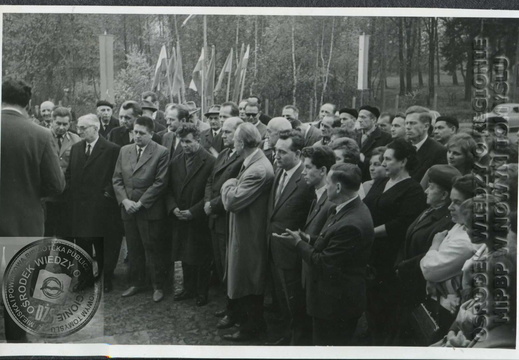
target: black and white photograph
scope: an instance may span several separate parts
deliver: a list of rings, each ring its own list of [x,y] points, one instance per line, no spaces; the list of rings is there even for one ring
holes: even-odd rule
[[[517,219],[519,100],[519,10],[383,8],[291,8],[56,6],[3,6],[1,10],[2,108],[0,120],[0,269],[1,283],[0,354],[60,354],[60,346],[74,345],[77,356],[87,349],[100,356],[250,357],[517,358]]]

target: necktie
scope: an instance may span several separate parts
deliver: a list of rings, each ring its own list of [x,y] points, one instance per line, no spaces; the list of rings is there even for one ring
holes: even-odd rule
[[[309,214],[312,214],[315,209],[315,206],[317,202],[317,200],[315,197],[312,202],[310,207]]]
[[[63,137],[62,135],[57,135],[58,144],[59,150],[61,150]]]
[[[139,147],[138,150],[137,163],[138,163],[142,153],[142,148]]]
[[[364,131],[362,134],[361,141],[361,145],[363,145],[367,139],[368,137],[368,136]]]
[[[91,154],[91,144],[89,144],[88,143],[86,153],[85,153],[87,160]]]
[[[192,166],[194,156],[186,156],[186,172],[189,172]]]
[[[283,171],[281,178],[276,191],[275,201],[275,205],[277,205],[283,191],[284,185],[285,187],[286,171]]]
[[[234,153],[233,151],[230,151],[228,156],[225,162],[231,161],[230,160],[232,157]]]

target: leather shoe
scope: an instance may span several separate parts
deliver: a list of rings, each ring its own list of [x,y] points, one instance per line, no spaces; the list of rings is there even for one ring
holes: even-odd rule
[[[265,345],[270,346],[277,346],[290,345],[291,340],[290,337],[282,337],[272,342],[269,342],[265,343]]]
[[[155,290],[153,294],[153,300],[154,302],[158,302],[162,300],[164,296],[163,291],[161,290]]]
[[[219,320],[216,326],[217,329],[226,329],[231,327],[235,325],[235,323],[231,318],[230,316],[226,315],[224,317]]]
[[[226,309],[222,309],[220,310],[215,311],[214,316],[220,318],[224,317],[225,315],[226,317],[227,311]]]
[[[199,307],[206,305],[208,302],[208,297],[206,296],[198,295],[196,299],[196,305]]]
[[[193,298],[195,295],[189,292],[183,290],[183,291],[174,295],[174,301],[180,301]]]
[[[135,286],[131,286],[125,291],[120,295],[123,297],[129,297],[134,295],[138,293],[140,290],[139,288]]]
[[[244,332],[240,330],[232,334],[226,334],[222,337],[226,340],[236,342],[242,342],[251,340],[255,337],[251,334],[253,333],[245,332]]]

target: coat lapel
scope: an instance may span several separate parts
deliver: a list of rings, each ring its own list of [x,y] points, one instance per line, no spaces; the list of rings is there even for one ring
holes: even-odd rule
[[[84,166],[86,167],[87,166],[96,158],[102,153],[105,146],[103,139],[104,141],[104,139],[100,136],[95,146],[94,147],[90,156],[87,160]]]
[[[321,197],[317,202],[312,210],[312,212],[308,214],[308,216],[306,221],[305,228],[311,222],[320,211],[323,205],[326,203],[327,199],[327,192],[325,191]]]
[[[181,192],[182,192],[184,188],[191,180],[196,174],[203,165],[204,165],[205,161],[206,160],[201,157],[201,152],[206,150],[204,150],[201,146],[200,149],[194,154],[193,163],[189,171],[186,175],[185,179],[182,186]],[[185,153],[184,155],[183,159],[185,157]]]
[[[274,213],[276,212],[297,188],[299,183],[301,180],[301,173],[303,169],[303,164],[299,164],[301,165],[299,166],[291,177],[287,184],[283,190],[277,203],[275,206]],[[281,171],[280,174],[282,173]],[[274,191],[276,190],[275,188]]]

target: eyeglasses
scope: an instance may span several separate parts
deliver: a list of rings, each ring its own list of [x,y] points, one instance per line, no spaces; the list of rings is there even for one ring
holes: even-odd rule
[[[255,117],[259,114],[257,113],[246,113],[245,115],[250,118],[251,117]]]

